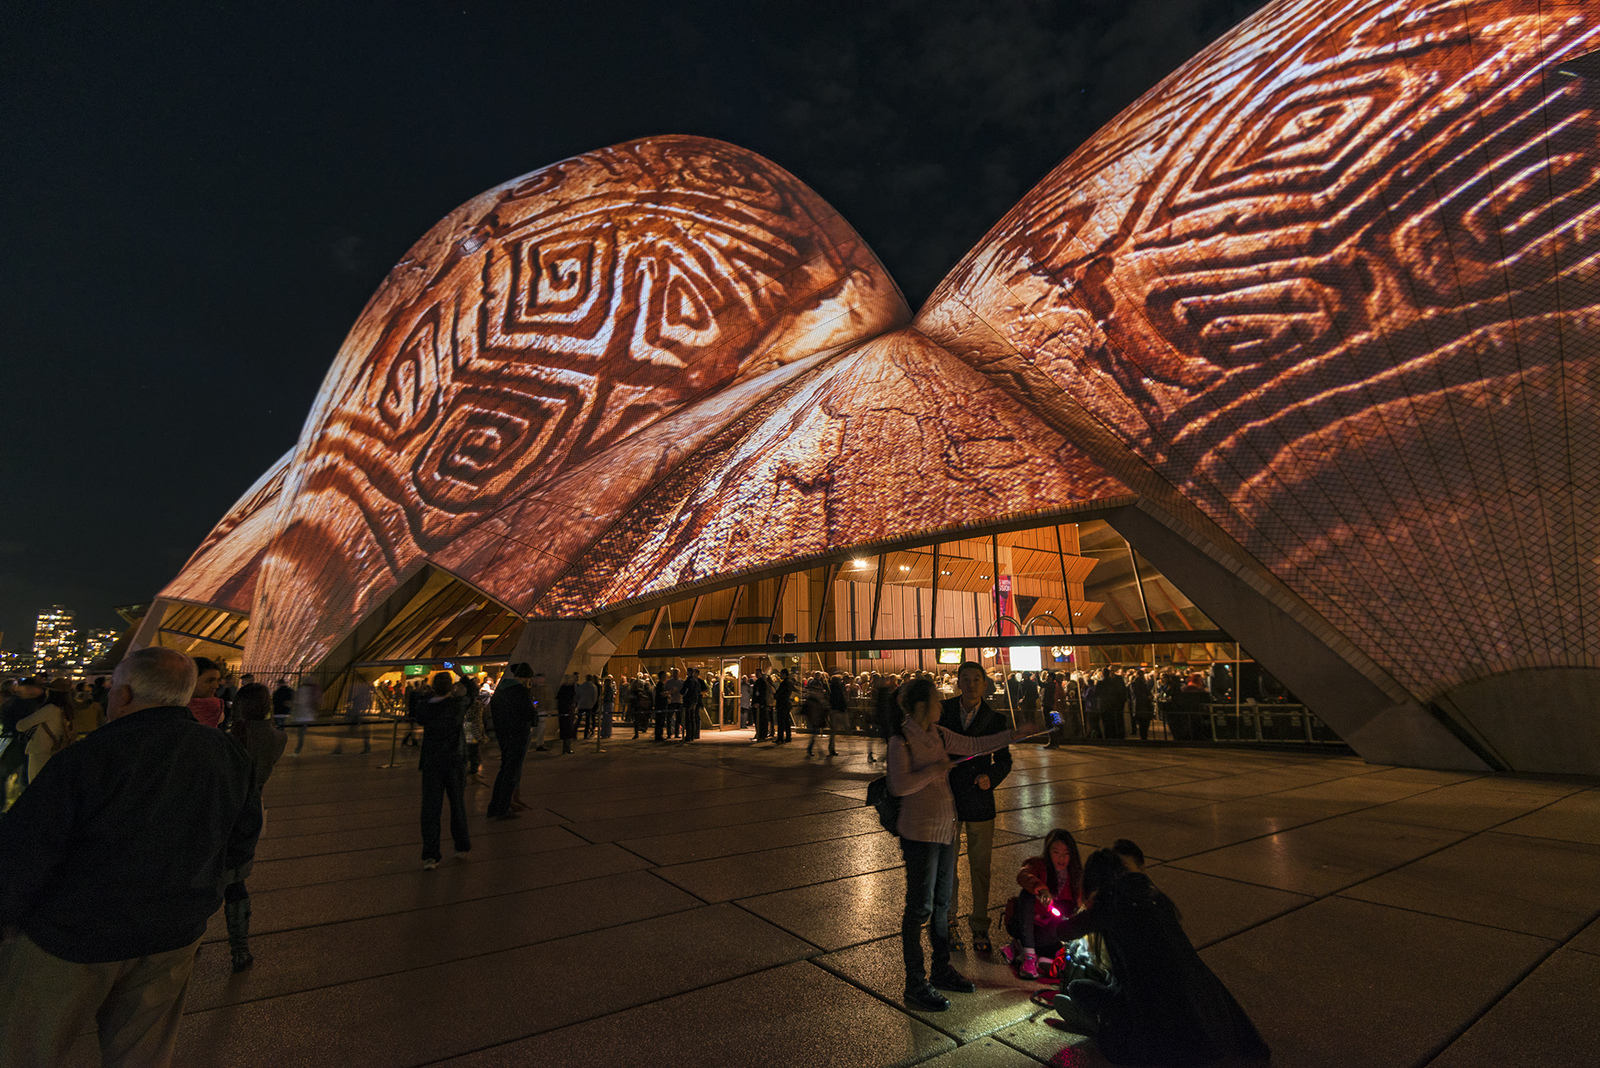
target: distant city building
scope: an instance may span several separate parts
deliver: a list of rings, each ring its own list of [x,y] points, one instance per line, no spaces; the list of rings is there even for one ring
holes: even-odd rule
[[[39,613],[36,624],[33,653],[37,665],[47,671],[57,667],[64,667],[76,660],[78,652],[77,634],[74,627],[75,613],[63,606],[56,605]]]
[[[93,628],[88,631],[83,642],[82,664],[86,667],[106,657],[118,638],[119,634],[118,630],[106,628]]]
[[[0,650],[0,674],[9,677],[22,676],[33,673],[35,667],[35,659],[32,652]]]

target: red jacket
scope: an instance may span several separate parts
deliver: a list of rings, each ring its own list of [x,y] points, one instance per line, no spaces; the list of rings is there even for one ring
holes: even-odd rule
[[[1057,922],[1073,915],[1077,910],[1078,902],[1070,880],[1063,874],[1060,885],[1051,898],[1060,916],[1051,916],[1048,904],[1035,901],[1035,923]],[[1017,884],[1030,894],[1037,895],[1039,891],[1048,889],[1047,862],[1043,857],[1031,857],[1025,861],[1017,877]]]

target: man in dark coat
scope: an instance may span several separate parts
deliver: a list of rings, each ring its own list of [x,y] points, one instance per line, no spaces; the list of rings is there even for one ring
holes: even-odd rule
[[[423,841],[422,857],[425,870],[436,868],[440,860],[440,819],[444,800],[448,798],[450,805],[450,825],[457,858],[463,858],[471,849],[464,799],[464,722],[466,699],[451,692],[454,685],[451,673],[441,671],[433,676],[429,695],[414,702],[410,715],[423,727],[420,760],[422,776],[421,822]]]
[[[1010,772],[1013,759],[1007,747],[992,753],[961,761],[950,770],[949,781],[954,798],[959,830],[964,829],[967,836],[968,864],[974,906],[969,921],[974,947],[978,952],[989,952],[991,859],[996,810],[993,792]],[[981,664],[969,661],[960,666],[957,678],[960,696],[943,701],[939,723],[953,732],[972,737],[995,734],[1011,726],[986,700],[991,681]],[[962,944],[951,917],[951,944],[958,949]],[[952,902],[958,896],[959,879],[952,883]]]
[[[795,694],[795,685],[788,669],[783,669],[775,693],[774,729],[776,743],[786,743],[792,740],[792,730],[793,722],[791,713]]]
[[[166,1066],[171,1060],[193,964],[209,918],[223,905],[225,872],[243,867],[252,860],[263,819],[253,760],[223,732],[198,724],[186,709],[198,677],[193,661],[175,650],[153,646],[127,655],[111,677],[106,724],[54,756],[0,824],[0,1065],[55,1065],[78,1061],[68,1051],[88,1031],[97,1031],[102,1064]]]
[[[294,699],[295,693],[294,689],[288,685],[288,679],[279,679],[279,683],[272,693],[272,719],[275,726],[282,728],[288,719]]]
[[[752,680],[752,702],[755,708],[756,724],[755,741],[759,742],[767,739],[771,731],[771,680],[764,670],[756,668]]]
[[[1103,671],[1094,688],[1095,703],[1101,720],[1103,736],[1108,739],[1120,739],[1126,736],[1124,717],[1128,702],[1129,694],[1128,688],[1120,675],[1108,668]]]
[[[562,685],[557,689],[556,700],[558,723],[558,731],[562,744],[562,754],[571,754],[577,736],[578,716],[577,709],[578,695],[577,690],[579,677],[575,672],[564,676]]]
[[[490,711],[501,756],[500,767],[495,780],[487,813],[489,819],[502,820],[514,818],[519,814],[513,809],[512,800],[517,792],[536,711],[527,684],[534,674],[529,664],[520,662],[510,666],[509,675],[501,681],[490,701]]]
[[[683,742],[695,741],[700,735],[700,712],[707,687],[705,681],[700,677],[698,668],[687,668],[687,676],[682,689],[684,716],[684,727]]]
[[[1141,740],[1148,740],[1149,730],[1154,714],[1154,694],[1151,680],[1141,668],[1135,672],[1129,685],[1133,706],[1133,719]]]

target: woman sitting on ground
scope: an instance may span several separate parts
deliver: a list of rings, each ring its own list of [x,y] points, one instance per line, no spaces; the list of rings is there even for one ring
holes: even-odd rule
[[[1008,963],[1015,962],[1019,978],[1031,981],[1038,978],[1038,954],[1054,955],[1064,943],[1055,933],[1077,913],[1081,893],[1083,869],[1078,846],[1072,834],[1064,828],[1055,828],[1045,837],[1042,854],[1025,861],[1016,877],[1021,890],[1006,906],[1005,925],[1014,942],[1002,953]]]
[[[1199,956],[1182,927],[1174,903],[1141,872],[1129,870],[1121,854],[1103,848],[1090,855],[1083,870],[1083,910],[1059,928],[1058,938],[1069,939],[1095,933],[1102,935],[1113,978],[1108,984],[1082,978],[1071,982],[1054,1003],[1067,1029],[1094,1034],[1102,1054],[1115,1064],[1201,1064],[1227,1057],[1263,1059],[1271,1054],[1247,1014]]]
[[[950,1003],[937,989],[971,993],[976,986],[950,965],[949,920],[956,853],[954,799],[949,783],[950,755],[965,757],[991,752],[1038,732],[1034,723],[978,737],[961,736],[937,723],[942,703],[932,681],[924,676],[907,684],[899,695],[898,715],[888,725],[888,792],[903,799],[896,829],[905,863],[907,886],[901,936],[906,977],[905,1000],[912,1007],[935,1012],[947,1009]],[[922,939],[923,928],[928,926],[933,949],[931,972],[926,970]]]

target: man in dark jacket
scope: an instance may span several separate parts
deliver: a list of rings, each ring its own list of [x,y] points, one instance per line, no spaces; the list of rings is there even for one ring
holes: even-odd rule
[[[564,676],[556,694],[558,731],[562,744],[562,754],[573,754],[573,744],[577,736],[578,674],[573,672]]]
[[[501,757],[500,767],[496,777],[486,815],[491,819],[500,820],[514,818],[519,814],[513,810],[512,801],[517,792],[536,712],[528,687],[533,675],[530,665],[520,662],[510,666],[509,672],[496,689],[489,706]]]
[[[1012,759],[1008,747],[993,753],[961,761],[951,768],[949,779],[957,813],[958,831],[964,828],[967,837],[968,865],[974,906],[969,921],[975,951],[988,953],[992,948],[989,937],[990,921],[988,904],[991,878],[991,857],[996,810],[993,792],[1011,771]],[[972,737],[995,734],[1011,726],[986,700],[991,681],[981,664],[969,661],[961,665],[957,677],[961,695],[943,702],[939,724],[954,732]],[[962,946],[952,916],[950,938],[954,948]],[[959,880],[952,882],[952,901],[957,899]]]
[[[1151,680],[1142,669],[1136,669],[1129,683],[1129,689],[1132,701],[1134,723],[1141,740],[1148,740],[1149,730],[1154,714],[1154,694]]]
[[[126,656],[112,677],[106,724],[54,756],[0,824],[0,1065],[64,1065],[77,1038],[96,1024],[103,1064],[169,1065],[192,967],[209,918],[223,903],[224,874],[251,861],[263,820],[251,757],[223,732],[196,723],[186,710],[197,676],[193,661],[174,650],[154,646]]]
[[[706,691],[706,683],[699,677],[699,668],[689,667],[683,687],[684,729],[683,741],[688,742],[698,739],[700,735],[700,712]]]
[[[279,679],[279,683],[272,693],[272,720],[275,726],[282,728],[288,719],[295,696],[295,692],[286,679]]]
[[[414,704],[409,715],[423,727],[420,761],[422,775],[421,824],[423,839],[422,857],[424,869],[435,869],[440,861],[440,820],[443,801],[448,797],[451,811],[450,823],[457,859],[464,857],[471,849],[464,799],[464,733],[465,699],[453,693],[453,679],[448,671],[433,675],[430,695]]]
[[[792,729],[793,723],[791,711],[795,695],[795,686],[789,670],[785,668],[781,672],[780,680],[776,686],[774,700],[774,727],[775,741],[780,744],[790,742],[792,738]]]
[[[755,742],[765,741],[771,732],[771,680],[765,671],[757,667],[752,678],[752,702],[754,706],[756,722]]]
[[[1126,737],[1126,727],[1124,717],[1129,697],[1128,687],[1119,674],[1108,668],[1103,671],[1094,688],[1095,703],[1101,720],[1103,736],[1108,739],[1120,739]]]

